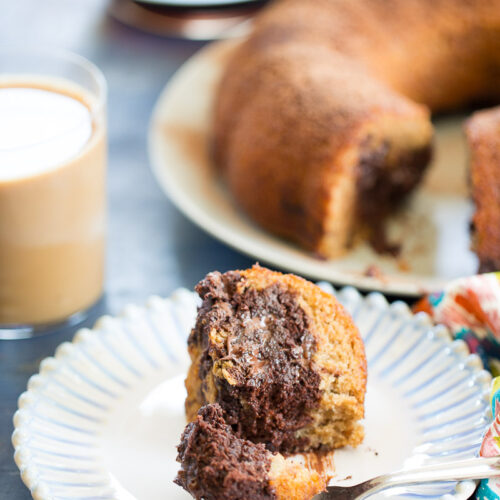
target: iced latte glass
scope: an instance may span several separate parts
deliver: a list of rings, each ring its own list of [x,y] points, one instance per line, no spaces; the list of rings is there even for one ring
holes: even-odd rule
[[[64,322],[77,322],[85,316],[85,312],[100,298],[103,288],[106,220],[105,174],[106,170],[106,85],[102,73],[86,59],[71,53],[29,49],[0,49],[0,338],[15,338],[31,336]]]

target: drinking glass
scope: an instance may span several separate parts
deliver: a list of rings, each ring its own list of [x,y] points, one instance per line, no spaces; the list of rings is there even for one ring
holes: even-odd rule
[[[68,52],[35,48],[6,48],[0,48],[0,338],[9,339],[28,337],[51,330],[57,325],[79,323],[102,295],[105,257],[107,140],[106,135],[106,82],[100,70],[85,58]]]

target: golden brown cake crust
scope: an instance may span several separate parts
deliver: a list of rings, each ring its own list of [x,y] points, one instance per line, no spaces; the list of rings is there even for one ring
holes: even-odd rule
[[[379,217],[384,219],[418,183],[429,160],[432,132],[429,111],[448,110],[478,98],[497,98],[500,92],[495,68],[500,68],[500,0],[385,0],[281,0],[266,9],[257,21],[253,32],[232,57],[224,72],[216,97],[213,128],[215,158],[236,201],[253,219],[266,228],[325,256],[336,257],[350,244],[355,226],[365,223],[366,211],[356,214],[359,200],[371,197],[381,209]],[[383,160],[370,169],[359,172],[360,159],[374,155]],[[374,178],[374,185],[358,184],[360,179]]]
[[[325,490],[327,485],[326,478],[316,471],[310,469],[303,465],[284,458],[281,454],[275,454],[272,459],[269,475],[270,483],[274,489],[277,500],[309,500],[319,493]]]
[[[500,134],[500,107],[490,110],[475,113],[466,123],[466,133],[471,154],[470,173],[471,194],[475,205],[475,212],[472,219],[473,233],[473,249],[477,253],[480,263],[479,272],[490,272],[500,270]]]
[[[221,274],[211,272],[197,288],[204,300],[189,340],[189,351],[192,362],[186,382],[187,391],[186,410],[188,420],[192,420],[201,406],[208,403],[219,403],[225,410],[227,419],[240,437],[265,444],[269,449],[290,452],[322,448],[331,449],[350,444],[355,446],[362,440],[363,431],[359,421],[364,415],[364,396],[366,388],[366,362],[362,340],[351,319],[334,297],[307,281],[293,275],[285,275],[256,266],[251,269]]]

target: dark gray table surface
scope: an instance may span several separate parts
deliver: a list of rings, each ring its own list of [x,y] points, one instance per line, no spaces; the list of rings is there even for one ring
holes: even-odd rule
[[[109,127],[109,231],[106,297],[97,313],[117,313],[127,303],[143,303],[150,294],[167,295],[180,286],[191,287],[210,270],[248,267],[252,261],[215,240],[187,220],[166,198],[157,186],[149,168],[146,146],[148,123],[153,106],[162,88],[178,67],[191,55],[201,47],[201,43],[155,37],[128,28],[109,18],[106,12],[107,2],[103,0],[0,0],[0,44],[10,44],[60,47],[74,51],[90,59],[102,69],[109,85],[108,111]],[[72,338],[75,328],[52,332],[40,338],[18,341],[0,341],[0,500],[32,498],[19,478],[19,472],[14,463],[11,442],[12,420],[19,394],[25,390],[28,378],[37,371],[40,360],[52,354],[59,343]]]

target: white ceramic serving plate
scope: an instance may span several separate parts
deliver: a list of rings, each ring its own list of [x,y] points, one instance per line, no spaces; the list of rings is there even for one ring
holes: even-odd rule
[[[215,88],[226,60],[238,41],[224,41],[210,45],[188,61],[170,81],[158,100],[152,117],[149,135],[149,152],[153,171],[160,185],[169,197],[192,221],[223,242],[261,261],[316,279],[324,279],[335,283],[395,294],[416,295],[439,289],[450,279],[475,273],[477,269],[477,257],[470,251],[469,222],[472,208],[468,198],[466,182],[466,153],[462,135],[461,120],[455,117],[438,122],[435,159],[425,181],[405,210],[389,223],[389,234],[395,240],[403,243],[400,258],[377,255],[368,244],[360,244],[342,259],[321,261],[298,247],[267,232],[256,225],[239,210],[215,172],[209,153],[209,134],[211,110]],[[367,270],[377,268],[379,276],[368,276]]]
[[[71,343],[63,343],[53,356],[41,362],[40,373],[30,378],[27,391],[19,397],[19,408],[14,417],[15,431],[12,438],[15,449],[15,458],[23,480],[36,500],[86,499],[91,500],[164,500],[189,499],[189,495],[172,482],[178,468],[175,458],[177,445],[185,423],[183,404],[185,395],[183,381],[188,364],[186,339],[196,315],[197,295],[186,290],[180,290],[167,299],[151,298],[146,307],[131,306],[119,318],[104,317],[90,330],[80,330]],[[347,448],[335,452],[336,481],[346,484],[358,482],[378,474],[402,468],[471,457],[477,452],[484,431],[490,420],[488,396],[491,377],[482,367],[478,357],[469,354],[463,341],[451,341],[444,327],[432,327],[427,315],[413,315],[404,303],[388,304],[382,295],[375,293],[364,298],[352,288],[346,288],[337,295],[353,316],[364,338],[369,366],[364,443],[355,449]],[[397,498],[424,498],[467,499],[475,488],[474,482],[436,484],[393,490]],[[379,494],[378,498],[394,497],[387,492]]]

